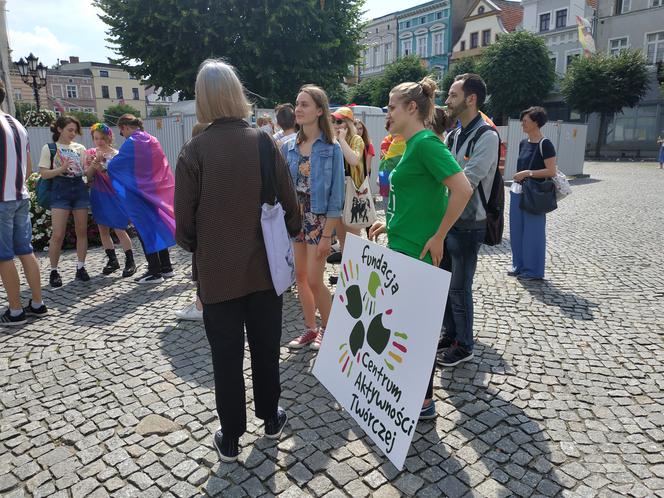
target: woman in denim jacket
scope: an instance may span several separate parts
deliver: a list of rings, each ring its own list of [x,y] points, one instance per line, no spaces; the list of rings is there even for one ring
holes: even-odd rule
[[[343,153],[331,127],[328,98],[323,89],[313,85],[304,85],[297,96],[295,111],[296,122],[300,128],[295,138],[288,141],[282,146],[297,193],[302,219],[302,230],[294,239],[296,278],[299,299],[303,309],[305,329],[301,335],[289,343],[289,347],[297,349],[310,345],[311,349],[319,350],[331,309],[331,295],[323,280],[326,258],[330,254],[331,236],[341,217],[344,199],[344,172]],[[315,312],[317,308],[320,314],[321,326],[316,326]]]

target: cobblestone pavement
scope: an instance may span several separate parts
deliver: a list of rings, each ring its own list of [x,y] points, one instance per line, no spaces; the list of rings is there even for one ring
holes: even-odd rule
[[[282,403],[290,413],[290,424],[280,442],[268,441],[251,411],[239,464],[220,464],[211,444],[213,431],[217,429],[209,349],[201,324],[176,322],[173,312],[190,302],[193,294],[188,278],[188,255],[177,250],[177,277],[162,285],[148,288],[114,277],[101,277],[103,251],[92,250],[88,266],[93,278],[87,285],[73,282],[75,254],[67,253],[62,264],[65,287],[44,296],[52,314],[15,330],[0,330],[0,494],[7,496],[232,496],[463,496],[664,496],[664,318],[664,273],[660,270],[664,244],[663,173],[653,164],[586,163],[591,179],[575,181],[574,193],[549,218],[547,281],[523,284],[505,275],[511,259],[508,244],[482,251],[476,281],[476,358],[462,367],[444,370],[436,379],[437,420],[420,423],[404,470],[398,473],[310,373],[315,357],[311,351],[293,353],[282,347]],[[303,322],[294,294],[285,296],[283,345],[297,334]],[[162,415],[163,435],[145,433],[146,415]],[[247,388],[252,387],[247,360]]]

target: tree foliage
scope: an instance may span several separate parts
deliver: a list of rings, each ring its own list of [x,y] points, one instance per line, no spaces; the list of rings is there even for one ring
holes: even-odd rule
[[[348,99],[350,103],[354,103],[358,105],[374,105],[372,96],[376,90],[376,86],[380,77],[369,77],[362,80],[356,85],[350,88],[348,95]]]
[[[372,92],[371,98],[374,106],[383,107],[387,105],[389,100],[389,94],[392,88],[403,82],[418,82],[429,73],[420,60],[416,55],[413,55],[400,58],[387,66],[383,74],[379,76]]]
[[[598,53],[588,58],[580,58],[574,61],[568,69],[561,85],[561,91],[567,103],[574,109],[587,114],[595,112],[600,114],[600,120],[597,140],[595,146],[595,156],[599,157],[601,150],[601,146],[605,143],[608,124],[613,114],[621,112],[624,107],[634,107],[645,95],[649,86],[649,77],[646,59],[642,53],[632,50],[623,50],[618,54],[614,56]]]
[[[34,104],[18,101],[14,101],[15,112],[15,116],[18,121],[25,125],[25,119],[26,119],[25,115],[27,111],[31,110],[36,108]]]
[[[104,122],[109,125],[114,126],[117,124],[117,120],[124,114],[132,114],[137,117],[140,117],[140,111],[131,106],[127,104],[117,104],[106,109],[104,116]]]
[[[168,112],[166,106],[162,105],[158,105],[153,107],[149,114],[149,117],[163,117],[168,115]]]
[[[350,65],[355,64],[359,56],[362,21],[361,16],[362,0],[152,0],[145,2],[118,0],[94,0],[95,4],[103,11],[101,18],[110,28],[108,41],[114,43],[119,56],[114,62],[124,65],[130,72],[150,85],[163,88],[165,95],[178,91],[185,98],[193,98],[196,72],[200,63],[209,57],[221,57],[236,67],[248,90],[266,98],[254,97],[261,106],[292,100],[303,83],[317,83],[333,93],[338,91]]]
[[[72,116],[79,120],[81,126],[86,127],[91,126],[99,121],[97,116],[93,113],[78,111],[71,111],[66,113]]]
[[[639,52],[631,50],[624,50],[614,56],[598,53],[589,58],[580,58],[575,60],[568,69],[561,86],[561,91],[567,102],[571,107],[583,113],[590,113],[594,112],[610,114],[619,112],[625,107],[635,107],[647,91],[649,78],[646,61],[643,55]]]
[[[513,33],[502,35],[496,43],[489,46],[483,54],[479,64],[478,71],[485,81],[490,95],[489,108],[495,117],[517,116],[520,111],[533,105],[540,105],[552,89],[555,82],[555,70],[551,61],[549,52],[543,39],[527,31],[518,31]]]
[[[461,59],[450,67],[443,77],[440,90],[441,90],[443,101],[446,100],[449,89],[454,82],[455,77],[458,75],[468,73],[479,73],[478,64],[476,59],[472,57],[466,57]]]

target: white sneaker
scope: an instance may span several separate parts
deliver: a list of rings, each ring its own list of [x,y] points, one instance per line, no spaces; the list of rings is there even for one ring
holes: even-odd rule
[[[182,320],[199,321],[203,321],[203,314],[202,310],[198,310],[195,303],[191,303],[191,304],[187,306],[183,309],[175,312],[177,318]]]

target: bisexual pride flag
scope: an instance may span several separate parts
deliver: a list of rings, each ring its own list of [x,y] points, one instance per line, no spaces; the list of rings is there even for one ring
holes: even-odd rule
[[[145,132],[138,130],[127,139],[120,148],[118,153],[108,164],[108,171],[112,185],[120,201],[122,207],[135,227],[143,242],[146,253],[154,253],[175,245],[174,190],[174,178],[166,157],[157,139]]]

